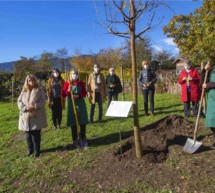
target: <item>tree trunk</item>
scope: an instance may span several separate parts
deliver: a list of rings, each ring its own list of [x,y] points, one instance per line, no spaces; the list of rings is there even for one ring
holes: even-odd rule
[[[135,42],[135,20],[134,20],[132,21],[131,21],[129,26],[131,38],[130,40],[131,52],[132,71],[132,83],[133,101],[133,110],[134,128],[134,137],[135,143],[136,157],[139,158],[142,156],[141,143],[140,133],[139,129],[139,125],[138,108],[138,99],[137,80],[137,68],[136,61]],[[135,15],[134,2],[133,0],[130,0],[130,4],[133,17]]]

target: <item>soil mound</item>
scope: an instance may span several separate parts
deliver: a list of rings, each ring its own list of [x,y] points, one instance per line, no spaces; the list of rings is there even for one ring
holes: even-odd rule
[[[141,136],[143,152],[144,157],[150,162],[156,163],[160,163],[166,160],[168,155],[168,147],[171,145],[175,144],[180,145],[184,145],[188,137],[192,137],[193,132],[195,127],[195,124],[181,116],[177,115],[171,115],[157,121],[149,125],[144,126],[146,127],[141,128]],[[130,138],[129,141],[122,145],[122,148],[119,148],[115,154],[115,155],[128,156],[128,154],[133,154],[134,157],[135,155],[134,143],[132,138]]]

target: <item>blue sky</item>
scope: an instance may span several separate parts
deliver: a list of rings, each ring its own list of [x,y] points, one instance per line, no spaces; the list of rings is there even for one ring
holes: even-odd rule
[[[0,1],[0,63],[18,60],[20,56],[31,57],[39,55],[44,51],[56,52],[56,50],[64,47],[68,49],[71,56],[74,52],[74,49],[78,49],[84,54],[88,54],[97,53],[100,49],[107,48],[117,48],[122,45],[125,39],[107,34],[107,32],[98,22],[97,16],[94,8],[93,1],[85,1],[80,1]],[[176,53],[177,49],[173,44],[172,40],[163,35],[162,27],[167,24],[174,14],[188,14],[201,6],[202,2],[195,2],[187,0],[182,0],[178,1],[173,0],[169,1],[164,1],[175,11],[173,12],[168,9],[160,9],[159,13],[164,16],[164,20],[160,26],[146,34],[152,41],[152,45],[154,49],[166,49]],[[101,10],[101,5],[97,7]]]

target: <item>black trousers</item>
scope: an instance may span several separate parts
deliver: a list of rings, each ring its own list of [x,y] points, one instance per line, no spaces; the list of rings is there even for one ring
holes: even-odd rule
[[[99,110],[98,119],[100,121],[102,120],[103,110],[102,100],[102,96],[100,92],[96,93],[95,94],[95,102],[98,103]],[[95,109],[95,104],[91,104],[90,115],[90,122],[93,122],[93,120]]]
[[[54,126],[61,125],[62,117],[62,109],[61,98],[54,98],[53,101],[52,108],[51,106],[52,112],[52,119]]]
[[[31,152],[40,152],[41,135],[41,130],[34,130],[32,131],[26,131],[25,133],[28,147],[28,151]]]
[[[149,88],[147,89],[142,89],[142,92],[144,100],[144,110],[147,115],[148,111],[148,97],[150,101],[150,110],[153,114],[154,112],[154,98],[155,88]]]
[[[112,100],[113,97],[114,99],[114,101],[118,101],[118,93],[111,92],[107,93],[108,99],[108,108]]]
[[[86,137],[86,124],[82,125],[80,125],[80,132],[79,136],[78,136],[77,127],[78,126],[74,126],[72,128],[71,126],[72,136],[73,141],[78,140],[78,137],[80,138],[81,139],[85,139]]]
[[[193,115],[196,117],[198,113],[198,102],[197,101],[191,101],[190,93],[188,90],[187,94],[188,92],[188,97],[187,95],[188,101],[186,102],[184,102],[184,115],[187,117],[191,116],[190,115],[190,103],[192,102],[192,107]]]

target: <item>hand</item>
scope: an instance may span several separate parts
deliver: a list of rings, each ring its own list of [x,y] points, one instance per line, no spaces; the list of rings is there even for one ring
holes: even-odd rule
[[[151,83],[147,83],[146,86],[149,87],[151,86]]]
[[[211,69],[211,65],[209,63],[205,65],[204,69],[207,70]]]
[[[185,81],[186,80],[186,76],[185,78],[184,76],[182,80]]]
[[[35,107],[33,106],[28,106],[27,109],[28,112],[33,112],[35,109]]]
[[[90,91],[89,93],[88,91],[87,96],[90,100],[91,96]]]
[[[205,89],[207,85],[208,84],[202,84],[202,88],[204,88]]]
[[[72,95],[73,99],[78,99],[79,97],[79,95],[75,94]]]

